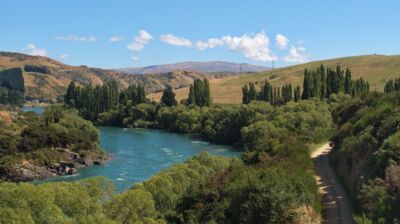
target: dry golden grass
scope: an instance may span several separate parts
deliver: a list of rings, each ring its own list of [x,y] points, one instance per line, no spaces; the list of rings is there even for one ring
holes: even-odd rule
[[[337,65],[350,68],[352,71],[353,78],[358,78],[362,77],[370,83],[371,90],[383,91],[383,87],[387,80],[400,77],[400,56],[368,55],[366,56],[360,56],[340,58],[313,62],[273,70],[265,72],[251,74],[242,76],[230,77],[217,80],[210,82],[211,91],[214,103],[227,104],[234,104],[241,103],[242,93],[242,86],[251,82],[255,83],[258,88],[267,80],[271,82],[273,86],[280,86],[289,83],[293,85],[302,85],[304,68],[313,69],[318,67],[322,64],[326,67],[336,68]],[[186,98],[188,92],[187,88],[176,90],[177,99],[180,100]],[[162,93],[150,94],[150,99],[159,100],[162,94]]]

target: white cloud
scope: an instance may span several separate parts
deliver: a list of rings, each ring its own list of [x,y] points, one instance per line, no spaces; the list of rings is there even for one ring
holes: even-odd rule
[[[227,35],[220,38],[211,38],[206,41],[198,41],[194,44],[189,40],[182,37],[176,37],[171,34],[163,35],[159,38],[165,42],[174,45],[190,47],[193,47],[199,50],[205,50],[209,48],[223,47],[224,46],[233,51],[244,54],[245,57],[254,60],[262,61],[266,62],[268,61],[277,60],[277,57],[271,54],[269,47],[269,39],[264,32],[259,32],[258,34],[252,35],[245,34],[239,37]]]
[[[37,46],[33,44],[28,44],[24,49],[23,47],[22,52],[28,54],[36,56],[47,56],[46,50],[44,48],[40,48],[36,47]]]
[[[139,59],[140,58],[136,56],[132,56],[131,59],[134,61],[138,61]]]
[[[187,39],[182,37],[178,37],[171,34],[165,34],[167,35],[162,35],[160,36],[160,40],[166,43],[177,46],[181,46],[190,47],[192,46],[192,42],[191,41]]]
[[[119,42],[125,40],[125,37],[118,35],[116,35],[109,38],[110,43],[111,42]]]
[[[215,38],[211,38],[205,42],[199,41],[196,42],[196,48],[200,50],[204,50],[208,48],[215,48],[215,47],[224,45],[224,41],[220,39]]]
[[[253,60],[266,62],[279,60],[277,56],[271,52],[270,45],[270,38],[263,32],[252,34],[244,34],[241,36],[234,36],[228,35],[217,38],[211,38],[205,41],[193,41],[182,37],[178,37],[171,34],[161,35],[160,40],[171,45],[182,46],[204,50],[219,47],[225,47],[235,52],[242,53],[245,57]],[[291,47],[287,56],[283,58],[286,62],[304,62],[308,60],[309,55],[303,46],[304,42],[298,40],[297,47]],[[287,37],[281,34],[277,34],[275,38],[275,43],[278,49],[283,50],[287,49],[290,41]]]
[[[281,34],[277,34],[275,39],[276,45],[279,49],[283,50],[287,48],[289,41],[289,39],[283,35]]]
[[[66,36],[57,36],[56,39],[59,40],[69,41],[78,42],[96,42],[96,37],[92,35],[88,36],[79,36],[71,34],[70,34]]]
[[[141,51],[148,42],[153,39],[152,35],[148,33],[148,32],[144,30],[140,30],[138,35],[134,37],[133,41],[127,46],[128,49],[134,51]]]
[[[225,36],[221,39],[224,43],[230,50],[244,54],[245,57],[254,60],[267,62],[270,61],[277,60],[277,57],[271,54],[269,47],[269,39],[263,31],[254,35],[249,35],[245,34],[240,37]]]
[[[303,46],[295,47],[292,46],[289,51],[289,54],[283,59],[287,62],[304,62],[308,61],[309,54],[308,54],[306,50]]]
[[[61,54],[57,57],[60,59],[65,59],[69,57],[69,55],[67,54]]]

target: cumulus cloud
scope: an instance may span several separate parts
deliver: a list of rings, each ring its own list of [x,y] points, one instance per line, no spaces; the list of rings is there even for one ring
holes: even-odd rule
[[[304,62],[308,61],[309,54],[307,52],[305,47],[301,46],[296,47],[292,46],[289,51],[289,54],[283,59],[287,62]]]
[[[92,35],[88,36],[79,36],[71,34],[70,34],[66,36],[57,36],[56,39],[59,40],[67,41],[80,42],[96,42],[96,37]]]
[[[132,42],[127,46],[128,49],[132,51],[141,51],[148,42],[153,39],[153,36],[146,31],[144,30],[140,30],[138,35],[134,37]]]
[[[276,45],[279,49],[283,50],[287,48],[289,41],[289,39],[283,35],[281,34],[277,34],[275,39]]]
[[[215,38],[211,38],[204,42],[200,41],[197,41],[196,44],[196,48],[200,50],[204,50],[208,48],[215,48],[215,47],[224,45],[224,41],[220,39]]]
[[[28,44],[24,49],[23,47],[22,52],[28,54],[36,56],[47,56],[47,53],[45,49],[43,48],[39,48],[35,45],[33,44]]]
[[[138,61],[139,59],[140,58],[136,56],[132,56],[131,59],[134,61]]]
[[[252,34],[244,34],[241,36],[236,36],[226,35],[219,38],[213,38],[203,41],[195,41],[187,39],[183,37],[179,37],[169,34],[161,35],[160,40],[166,43],[177,46],[183,46],[203,50],[219,47],[224,47],[229,49],[232,51],[243,54],[247,58],[258,61],[269,62],[278,60],[278,57],[270,50],[270,38],[263,32]],[[309,54],[303,46],[304,42],[299,40],[296,47],[292,46],[289,50],[288,55],[282,58],[285,62],[303,62],[308,61]],[[290,40],[285,36],[281,34],[276,34],[275,41],[276,47],[280,50],[284,50],[288,49]]]
[[[125,37],[118,35],[116,35],[109,38],[110,43],[111,42],[119,42],[125,40]]]
[[[191,41],[187,39],[182,37],[178,37],[171,34],[165,34],[167,35],[162,35],[160,36],[160,40],[168,44],[174,45],[177,46],[181,46],[190,47],[192,46],[192,42]]]
[[[171,34],[163,35],[159,38],[164,42],[174,45],[181,46],[192,47],[201,50],[205,50],[211,48],[222,47],[226,47],[231,50],[235,52],[241,53],[247,58],[254,60],[263,61],[267,62],[268,61],[277,60],[277,57],[272,54],[269,48],[269,39],[264,32],[260,32],[252,35],[245,34],[241,36],[233,36],[227,35],[220,38],[211,38],[205,41],[196,41],[193,45],[193,42],[189,40],[182,37],[177,37]]]
[[[277,57],[271,54],[269,47],[269,39],[263,31],[254,35],[249,35],[245,34],[240,37],[236,37],[226,36],[222,37],[222,40],[227,47],[231,50],[244,54],[245,57],[254,60],[267,62],[270,61],[277,60]]]
[[[69,57],[69,55],[67,54],[61,54],[57,57],[60,59],[65,59]]]

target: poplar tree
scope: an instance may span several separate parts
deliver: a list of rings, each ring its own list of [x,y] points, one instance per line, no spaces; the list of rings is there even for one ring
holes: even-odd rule
[[[196,105],[194,90],[194,87],[192,83],[189,88],[188,104],[191,105]]]
[[[297,102],[301,99],[301,90],[300,86],[296,86],[295,90],[294,91],[294,101]]]
[[[310,75],[307,69],[305,69],[304,74],[303,84],[303,88],[302,99],[306,99],[310,98],[311,94],[312,82]]]
[[[246,85],[242,87],[242,103],[244,104],[248,104],[249,102],[249,89],[247,85]]]
[[[347,94],[351,94],[351,87],[352,89],[351,80],[352,82],[351,70],[347,68],[346,69],[345,75],[344,88],[344,92]]]
[[[204,106],[210,106],[212,101],[211,96],[210,89],[210,85],[208,79],[204,78],[203,82],[204,82],[203,92],[204,102]]]
[[[74,107],[75,107],[76,90],[75,84],[74,80],[73,82],[72,80],[68,86],[66,94],[64,97],[64,102],[67,106]]]
[[[320,99],[324,99],[326,96],[326,80],[325,69],[323,65],[321,63],[320,69],[319,67],[320,81],[320,95],[319,93]]]
[[[195,79],[193,85],[190,86],[188,99],[188,103],[190,104],[194,104],[198,106],[210,106],[212,102],[209,81],[206,79],[202,80],[198,79]]]
[[[169,85],[163,90],[163,94],[161,98],[161,103],[169,107],[178,105],[177,104],[177,102],[175,98],[175,94],[172,87]]]
[[[252,100],[256,100],[257,96],[257,91],[255,86],[254,83],[250,83],[249,86],[249,95],[248,93],[249,102],[254,101]]]

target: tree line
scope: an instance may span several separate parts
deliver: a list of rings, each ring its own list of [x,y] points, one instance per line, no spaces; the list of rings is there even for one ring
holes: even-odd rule
[[[117,83],[115,81],[111,81],[107,82],[103,85],[94,87],[90,84],[86,85],[82,87],[76,85],[73,80],[69,85],[67,89],[66,95],[64,97],[64,101],[65,105],[69,107],[78,109],[80,114],[86,119],[92,120],[96,119],[98,114],[110,110],[115,109],[119,102],[119,96]]]
[[[247,104],[254,100],[260,100],[268,102],[274,105],[281,105],[286,103],[294,99],[297,102],[299,99],[299,93],[300,87],[293,88],[291,84],[287,84],[281,87],[274,87],[267,81],[265,81],[264,85],[261,86],[261,89],[258,93],[254,84],[255,83],[251,83],[242,87],[242,103]]]
[[[64,97],[64,102],[67,107],[78,109],[80,113],[83,117],[92,121],[96,121],[99,114],[105,112],[116,110],[123,110],[123,108],[119,108],[129,105],[134,106],[141,104],[150,103],[150,100],[146,96],[145,87],[141,84],[129,86],[126,90],[120,91],[119,92],[117,83],[114,81],[105,82],[102,86],[96,86],[94,87],[90,84],[82,86],[84,87],[79,86],[73,81],[71,81]],[[204,106],[210,106],[212,101],[209,82],[207,79],[195,79],[193,84],[188,88],[190,89],[187,100],[183,102],[185,104],[203,107]],[[161,105],[169,107],[177,105],[173,88],[170,86],[166,86],[161,97]]]
[[[273,87],[267,80],[261,87],[261,89],[258,93],[253,82],[243,87],[242,90],[243,95],[242,102],[246,104],[254,100],[261,100],[269,102],[274,105],[284,104],[292,100],[296,101],[303,100],[315,97],[322,99],[328,98],[332,94],[336,94],[342,92],[352,96],[356,96],[369,91],[369,83],[361,78],[354,80],[352,78],[351,70],[347,68],[344,70],[339,66],[334,69],[328,68],[326,70],[322,64],[320,67],[314,70],[305,69],[304,74],[302,92],[300,85],[293,88],[290,83],[280,87]]]
[[[10,68],[12,69],[8,69],[1,71],[0,72],[0,104],[8,105],[17,106],[21,107],[25,101],[24,94],[24,82],[21,68]]]
[[[210,87],[208,79],[204,78],[204,80],[196,79],[194,80],[194,84],[189,86],[188,104],[190,105],[194,105],[202,107],[203,106],[210,106],[212,101],[211,96]]]
[[[387,93],[396,92],[394,91],[399,92],[400,92],[400,78],[397,78],[393,80],[391,79],[387,81],[384,87],[384,92]]]

